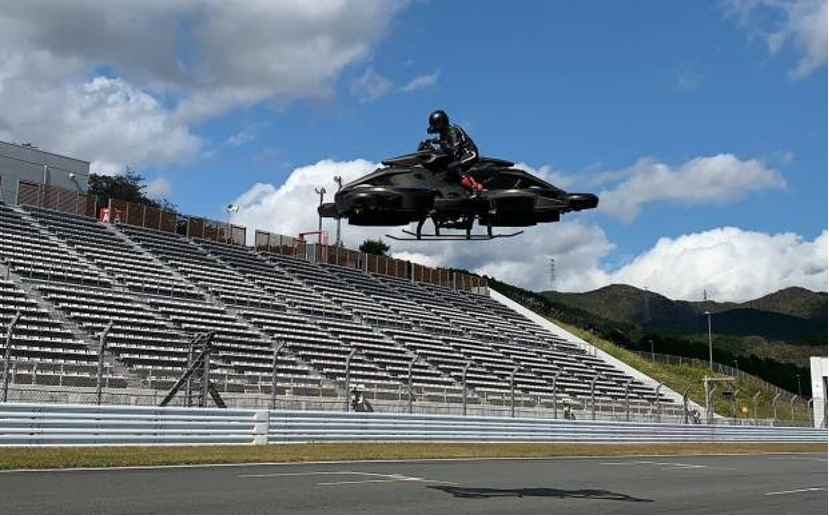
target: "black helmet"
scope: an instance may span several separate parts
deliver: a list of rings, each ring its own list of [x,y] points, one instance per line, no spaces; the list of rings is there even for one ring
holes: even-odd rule
[[[431,134],[434,133],[441,133],[446,130],[449,126],[449,120],[448,116],[445,111],[441,110],[436,110],[430,114],[429,119],[429,126],[427,132]]]

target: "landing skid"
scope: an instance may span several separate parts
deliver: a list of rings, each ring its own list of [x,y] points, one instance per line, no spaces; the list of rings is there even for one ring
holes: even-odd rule
[[[464,234],[421,234],[406,230],[401,230],[405,234],[410,237],[402,237],[386,234],[388,238],[398,241],[485,241],[500,238],[508,238],[518,236],[524,232],[520,231],[514,233],[504,234],[472,234],[468,233]]]

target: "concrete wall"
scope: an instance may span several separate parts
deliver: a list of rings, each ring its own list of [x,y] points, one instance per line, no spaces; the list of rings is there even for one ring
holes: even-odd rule
[[[0,200],[9,204],[13,204],[17,202],[18,181],[25,181],[52,186],[71,191],[86,192],[89,178],[89,162],[19,145],[0,141]]]
[[[829,373],[829,358],[825,357],[810,357],[811,375],[811,395],[813,400],[814,422],[816,427],[826,426],[827,390],[827,377]]]

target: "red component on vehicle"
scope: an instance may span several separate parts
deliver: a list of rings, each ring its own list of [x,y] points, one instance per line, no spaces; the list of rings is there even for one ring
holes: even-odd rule
[[[469,175],[464,175],[461,181],[461,184],[463,187],[476,193],[480,193],[484,190],[484,186],[480,183],[476,181],[473,177]]]

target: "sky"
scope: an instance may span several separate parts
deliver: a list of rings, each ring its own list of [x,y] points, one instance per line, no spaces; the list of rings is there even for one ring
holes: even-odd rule
[[[474,138],[483,154],[507,159],[567,190],[597,192],[601,201],[598,210],[565,215],[560,223],[538,226],[513,239],[471,243],[391,243],[394,255],[430,265],[467,268],[535,290],[587,291],[612,283],[627,283],[678,299],[743,301],[791,286],[827,291],[827,4],[825,0],[733,0],[702,2],[514,1],[269,1],[157,0],[112,2],[31,0],[0,5],[0,140],[25,143],[90,161],[93,172],[115,174],[130,166],[147,177],[151,196],[168,198],[185,213],[224,220],[228,203],[240,205],[233,222],[290,235],[317,227],[315,187],[335,191],[334,175],[350,179],[373,171],[384,158],[409,152],[425,137],[428,113],[441,107]],[[368,229],[343,225],[343,241],[354,249],[365,238],[393,233],[396,229]],[[556,259],[555,284],[550,276],[550,259]]]

